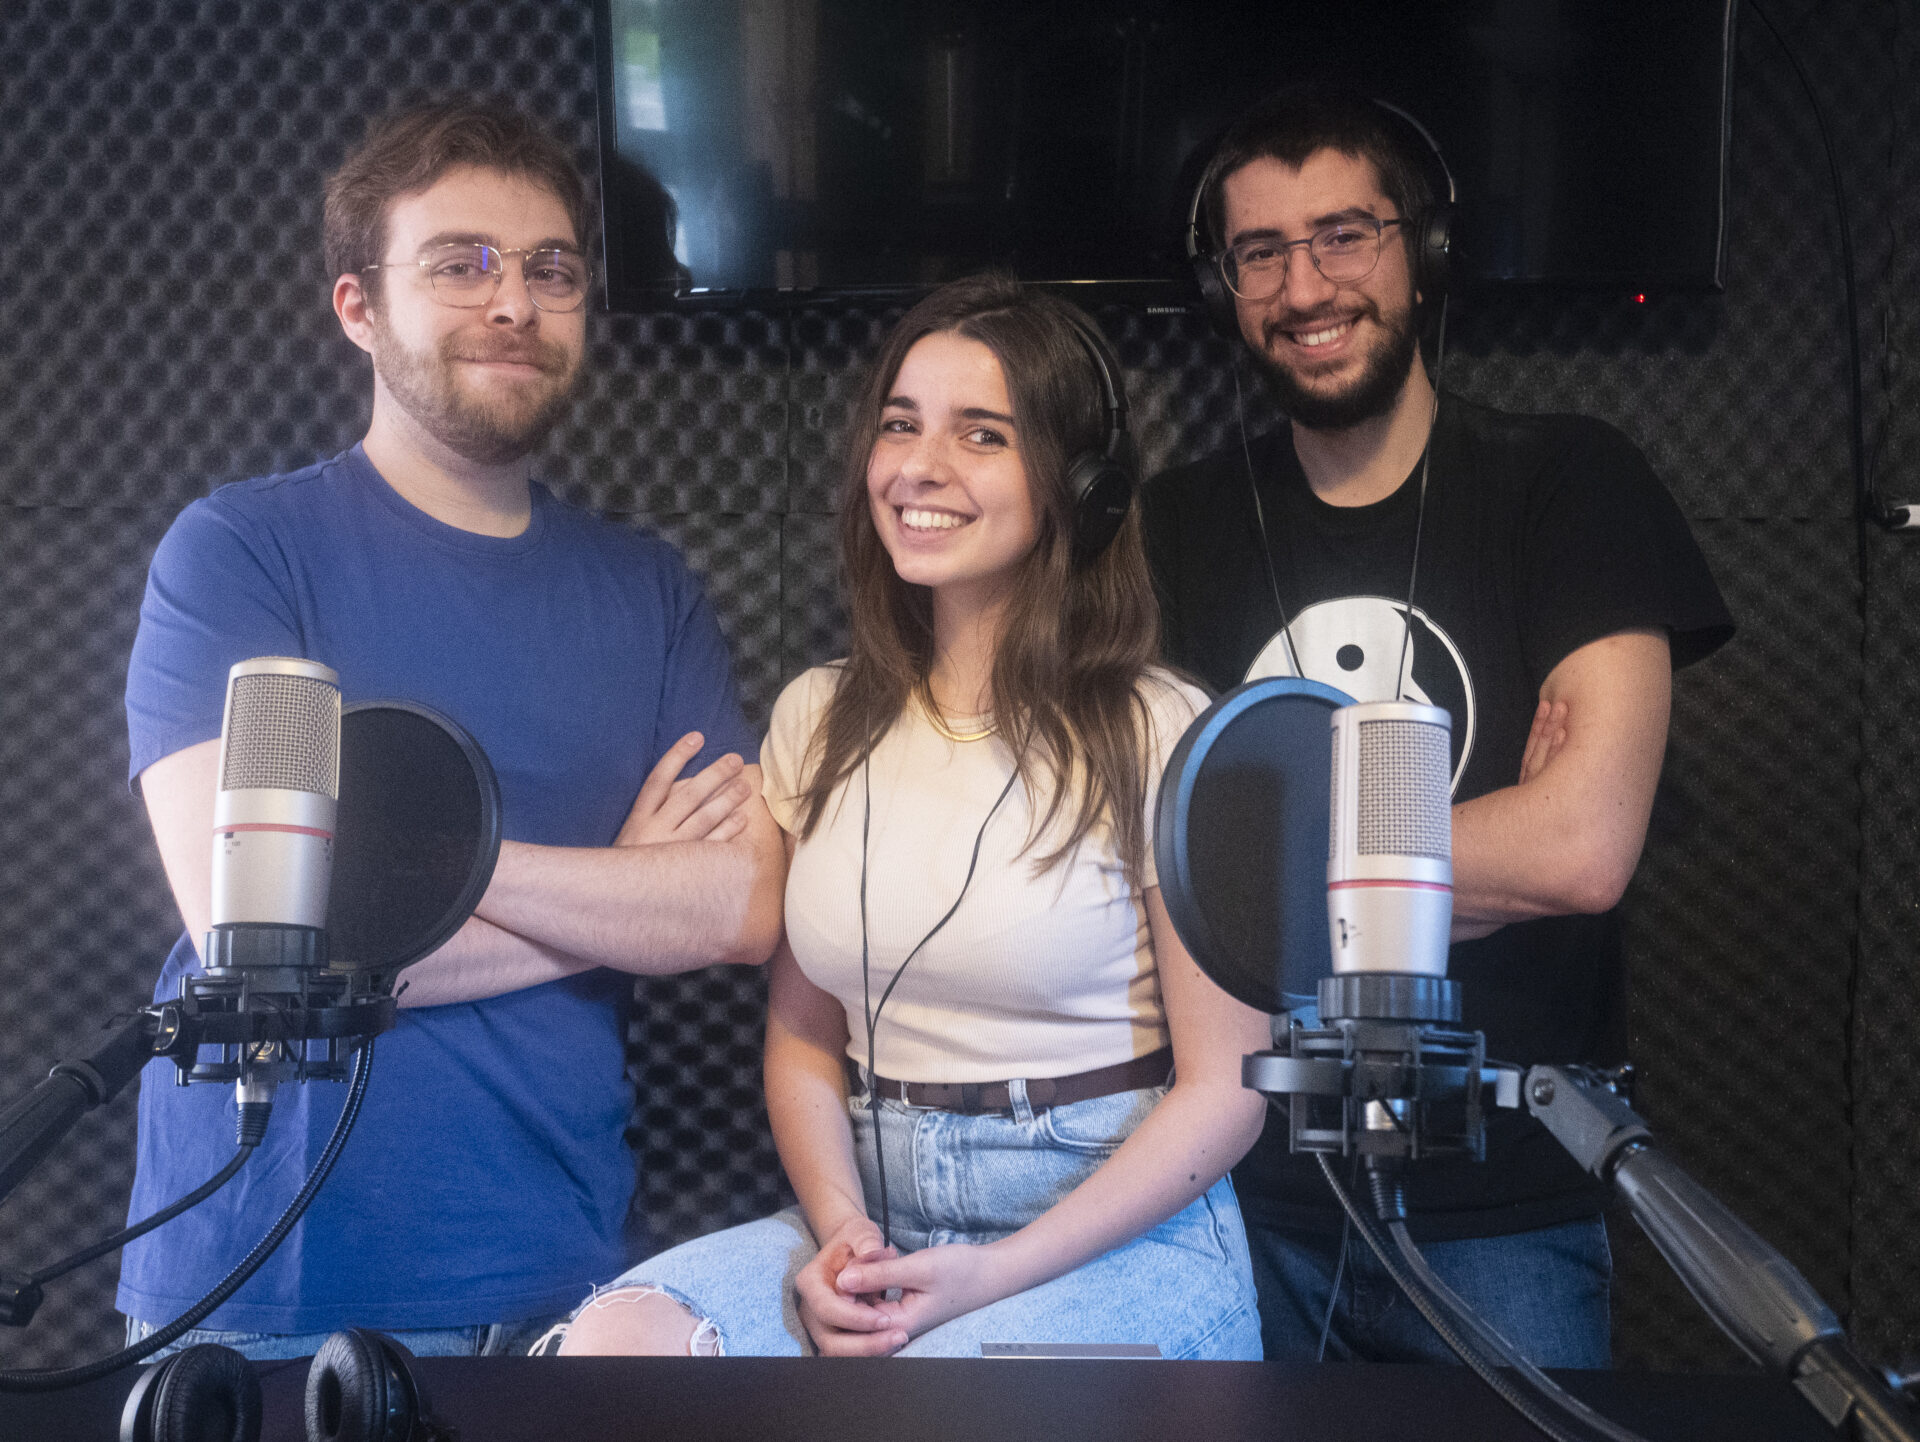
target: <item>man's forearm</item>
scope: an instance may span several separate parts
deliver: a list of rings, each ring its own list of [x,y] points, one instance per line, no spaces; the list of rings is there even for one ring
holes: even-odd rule
[[[503,929],[474,916],[445,945],[401,973],[399,980],[399,1005],[410,1008],[475,1001],[569,977],[593,968],[593,964]]]
[[[1563,816],[1551,798],[1533,794],[1530,787],[1516,785],[1454,807],[1454,939],[1485,934],[1503,924],[1546,916],[1604,911],[1616,903],[1637,860],[1637,846],[1629,859],[1606,854]]]
[[[782,884],[779,845],[750,828],[747,835],[727,842],[702,841],[605,848],[563,848],[504,842],[493,879],[476,913],[485,921],[584,962],[635,973],[668,974],[720,963],[756,964],[765,960],[779,934]]]
[[[1494,925],[1552,915],[1602,912],[1617,904],[1638,863],[1663,757],[1671,695],[1670,661],[1665,633],[1628,631],[1602,638],[1576,650],[1552,671],[1541,691],[1544,708],[1564,715],[1563,738],[1543,764],[1525,763],[1521,782],[1453,807],[1455,940],[1483,933]]]

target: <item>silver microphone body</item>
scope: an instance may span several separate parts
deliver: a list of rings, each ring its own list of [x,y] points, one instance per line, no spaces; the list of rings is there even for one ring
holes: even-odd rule
[[[1331,712],[1332,774],[1327,900],[1334,973],[1387,972],[1445,977],[1452,915],[1450,716],[1445,710],[1411,701],[1361,702]]]
[[[258,657],[235,664],[230,672],[223,722],[214,813],[211,928],[205,958],[209,971],[265,966],[325,965],[324,939],[339,788],[340,696],[337,672],[319,663],[298,658]]]

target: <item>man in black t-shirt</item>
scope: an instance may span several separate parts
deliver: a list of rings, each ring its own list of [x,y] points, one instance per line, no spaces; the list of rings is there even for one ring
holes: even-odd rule
[[[1625,1023],[1618,901],[1638,861],[1665,746],[1672,668],[1705,656],[1731,636],[1732,622],[1680,512],[1633,445],[1607,424],[1582,417],[1509,415],[1447,395],[1439,405],[1417,346],[1432,158],[1400,119],[1363,97],[1306,89],[1273,97],[1230,130],[1210,170],[1204,204],[1238,331],[1292,424],[1229,452],[1159,476],[1145,491],[1148,545],[1163,603],[1168,657],[1220,691],[1257,676],[1303,674],[1367,701],[1403,696],[1446,707],[1453,714],[1455,896],[1450,976],[1463,984],[1467,1025],[1486,1032],[1490,1056],[1515,1063],[1623,1060]],[[1530,1117],[1505,1111],[1491,1119],[1487,1161],[1422,1161],[1411,1174],[1412,1229],[1441,1276],[1540,1365],[1607,1366],[1609,1351],[1604,1194]],[[1340,1262],[1340,1217],[1312,1160],[1288,1156],[1286,1128],[1274,1125],[1235,1173],[1253,1246],[1268,1357],[1313,1358],[1332,1302],[1328,1356],[1392,1361],[1452,1358],[1356,1240]]]

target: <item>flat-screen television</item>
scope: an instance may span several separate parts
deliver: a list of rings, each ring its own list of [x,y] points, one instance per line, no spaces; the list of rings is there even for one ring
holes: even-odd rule
[[[606,259],[611,306],[628,310],[712,299],[912,291],[994,264],[1035,282],[1087,282],[1170,293],[1183,273],[1186,220],[1194,183],[1218,135],[1239,111],[1273,88],[1313,76],[1349,83],[1418,117],[1435,138],[1460,189],[1455,271],[1467,283],[1537,283],[1637,290],[1716,289],[1723,285],[1734,0],[992,0],[596,0]]]

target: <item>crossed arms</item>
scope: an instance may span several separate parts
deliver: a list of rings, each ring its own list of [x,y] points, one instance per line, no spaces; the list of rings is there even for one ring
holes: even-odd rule
[[[1671,701],[1671,659],[1664,630],[1642,629],[1618,632],[1577,648],[1546,677],[1518,783],[1454,806],[1454,940],[1484,936],[1505,923],[1543,916],[1606,911],[1619,901],[1639,860],[1664,752]]]
[[[476,1000],[604,967],[639,974],[668,974],[720,963],[756,964],[766,959],[779,935],[785,867],[779,832],[761,799],[759,769],[729,754],[687,779],[678,774],[701,747],[695,732],[668,750],[647,779],[612,847],[569,849],[503,841],[494,876],[475,914],[445,946],[406,971],[401,1005],[424,1006]],[[198,943],[211,919],[211,840],[219,742],[211,739],[166,756],[140,774],[143,795],[169,882],[190,936]]]

